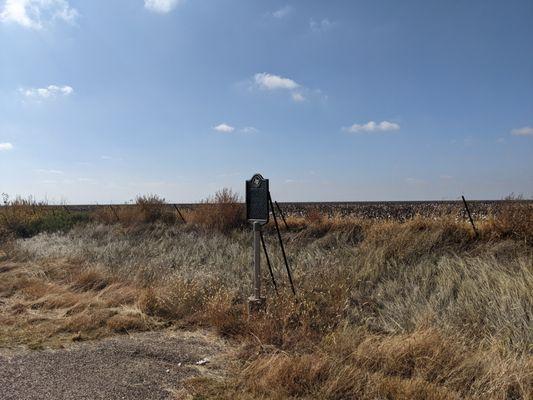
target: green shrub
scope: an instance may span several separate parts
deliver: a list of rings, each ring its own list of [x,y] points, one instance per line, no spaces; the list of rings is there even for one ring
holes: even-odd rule
[[[5,224],[4,227],[5,231],[19,238],[28,238],[43,232],[65,232],[70,230],[76,224],[89,221],[89,215],[84,212],[69,212],[65,210],[59,211],[52,211],[35,215],[28,218],[19,218],[13,217],[4,219]]]

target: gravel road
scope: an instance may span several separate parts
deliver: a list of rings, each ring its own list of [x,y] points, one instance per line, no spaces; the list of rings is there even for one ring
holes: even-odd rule
[[[177,399],[183,397],[177,394],[185,379],[201,375],[223,375],[223,361],[228,350],[226,345],[218,339],[204,332],[165,331],[133,334],[92,342],[75,343],[67,349],[36,351],[23,350],[17,351],[0,350],[0,398],[4,400],[23,400],[104,399],[108,400],[121,399]]]

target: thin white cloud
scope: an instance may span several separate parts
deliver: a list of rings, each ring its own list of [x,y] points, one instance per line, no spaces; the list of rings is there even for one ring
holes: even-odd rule
[[[296,82],[295,80],[270,73],[263,72],[261,73],[256,73],[253,77],[253,82],[250,88],[256,88],[265,91],[284,91],[289,92],[292,100],[297,103],[307,100],[307,95],[321,95],[320,89],[314,91],[303,86]]]
[[[25,97],[31,99],[35,99],[39,100],[44,99],[48,99],[60,96],[68,96],[72,94],[75,90],[70,86],[66,85],[64,86],[50,85],[43,88],[33,88],[19,89],[19,93]]]
[[[110,156],[108,155],[102,155],[101,158],[103,160],[121,161],[123,160],[122,158]]]
[[[514,128],[511,132],[512,135],[515,136],[533,136],[533,127],[527,126],[524,127],[515,129]]]
[[[77,177],[77,181],[81,183],[94,184],[98,183],[96,182],[98,181],[92,178],[79,177],[78,179]]]
[[[40,174],[47,174],[60,175],[64,174],[64,172],[60,170],[50,169],[37,169],[34,171]]]
[[[424,180],[417,178],[409,177],[405,179],[405,181],[406,183],[412,185],[425,185],[427,182]]]
[[[297,179],[287,178],[289,179],[285,179],[284,183],[287,184],[298,184],[307,183],[310,181],[306,179]]]
[[[291,13],[293,9],[290,5],[287,5],[273,12],[272,15],[274,18],[281,19],[286,17]]]
[[[302,102],[306,100],[306,99],[301,93],[297,92],[293,92],[291,96],[294,101],[297,102]]]
[[[218,125],[213,127],[213,130],[223,133],[230,133],[234,131],[235,129],[234,127],[229,125],[225,123],[222,123]]]
[[[13,143],[5,142],[4,143],[0,143],[0,151],[9,151],[13,149],[15,147],[11,144]]]
[[[38,30],[43,28],[45,24],[50,23],[56,20],[61,20],[68,23],[73,23],[79,15],[76,9],[72,8],[67,0],[5,0],[3,7],[0,13],[0,21],[7,23],[16,23],[26,28]]]
[[[254,133],[258,133],[259,131],[258,129],[252,126],[248,126],[241,129],[241,132],[246,133],[250,133],[248,134]]]
[[[277,90],[281,89],[286,90],[292,90],[296,89],[301,86],[293,80],[288,78],[285,78],[280,76],[267,73],[258,73],[254,75],[255,84],[261,89],[266,90]]]
[[[343,127],[342,130],[346,132],[353,133],[359,133],[363,132],[370,133],[385,132],[396,131],[400,129],[400,125],[396,123],[384,121],[377,123],[373,121],[370,121],[364,124],[354,124],[349,127]]]
[[[325,32],[329,30],[335,26],[336,24],[335,22],[331,22],[329,19],[325,18],[320,21],[315,21],[314,19],[310,19],[309,25],[311,30],[314,32]]]
[[[144,3],[145,8],[153,12],[164,14],[171,12],[174,9],[183,1],[180,0],[145,0]]]

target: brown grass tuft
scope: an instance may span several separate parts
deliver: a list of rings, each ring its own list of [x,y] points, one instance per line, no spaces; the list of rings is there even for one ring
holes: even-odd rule
[[[71,288],[76,291],[98,291],[102,290],[108,286],[111,282],[111,278],[102,271],[98,269],[88,269],[77,274],[71,285]]]
[[[230,189],[224,188],[216,193],[214,197],[206,199],[189,214],[189,222],[200,226],[209,230],[215,230],[223,232],[228,232],[233,229],[241,227],[245,224],[245,220],[244,207],[238,195]]]
[[[141,313],[128,313],[124,314],[120,313],[113,316],[107,320],[106,325],[108,329],[114,332],[121,333],[126,333],[132,331],[141,331],[149,329],[150,325]]]
[[[297,354],[279,353],[260,355],[247,366],[240,377],[240,382],[256,396],[268,398],[285,398],[292,396],[299,398],[344,399],[373,399],[380,398],[403,399],[472,399],[483,398],[506,399],[530,399],[532,363],[526,359],[516,360],[507,355],[496,353],[481,349],[475,350],[468,349],[459,338],[446,338],[432,330],[418,331],[408,335],[396,336],[380,336],[358,331],[354,332],[342,330],[324,340],[312,353]],[[478,363],[489,354],[493,354],[493,361]]]

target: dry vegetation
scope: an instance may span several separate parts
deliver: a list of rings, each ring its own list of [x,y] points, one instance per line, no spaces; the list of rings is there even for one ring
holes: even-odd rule
[[[123,332],[158,328],[171,324],[183,327],[209,326],[242,345],[234,380],[222,382],[205,378],[189,381],[189,391],[198,398],[286,399],[531,399],[533,395],[533,209],[530,203],[509,202],[497,216],[491,216],[479,223],[480,238],[476,238],[467,222],[444,216],[432,220],[416,217],[404,222],[321,216],[317,211],[305,217],[288,216],[291,231],[283,231],[299,297],[293,298],[286,284],[276,297],[265,270],[264,278],[269,300],[264,313],[250,317],[245,308],[250,286],[250,231],[242,226],[242,207],[232,193],[222,193],[186,215],[186,224],[157,210],[156,201],[138,202],[143,215],[122,213],[118,218],[92,217],[92,223],[77,224],[65,232],[40,234],[28,239],[11,241],[4,245],[8,260],[0,263],[0,345],[58,346],[70,340],[83,340]],[[286,281],[272,226],[266,226],[266,237],[279,284]]]

